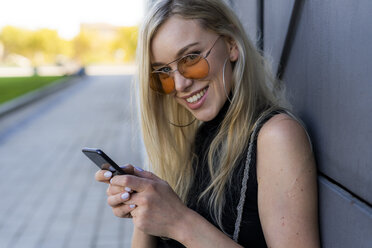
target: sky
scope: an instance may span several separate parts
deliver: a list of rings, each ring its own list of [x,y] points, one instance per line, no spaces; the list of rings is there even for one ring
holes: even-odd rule
[[[48,28],[57,30],[60,36],[66,39],[72,39],[79,31],[80,23],[106,23],[121,26],[131,26],[139,23],[144,13],[145,0],[0,0],[0,29],[6,25],[10,25],[30,29]]]

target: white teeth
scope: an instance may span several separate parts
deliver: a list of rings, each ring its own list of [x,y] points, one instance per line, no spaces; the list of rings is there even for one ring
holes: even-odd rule
[[[203,89],[202,91],[186,99],[187,102],[192,103],[196,102],[197,101],[202,97],[203,97],[206,91],[206,89]]]

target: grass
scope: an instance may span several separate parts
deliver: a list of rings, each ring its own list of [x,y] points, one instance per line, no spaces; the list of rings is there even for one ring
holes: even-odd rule
[[[27,93],[47,85],[63,77],[64,76],[53,76],[47,77],[35,76],[30,77],[10,77],[0,78],[0,104],[8,101]]]

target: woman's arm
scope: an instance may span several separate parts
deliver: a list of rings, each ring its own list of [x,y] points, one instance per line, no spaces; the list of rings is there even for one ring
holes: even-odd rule
[[[284,114],[280,114],[273,117],[263,126],[259,134],[257,144],[257,170],[258,192],[258,203],[260,219],[264,234],[268,247],[278,248],[283,247],[287,248],[294,247],[312,248],[320,247],[318,225],[317,200],[317,177],[314,157],[304,128],[296,121]]]
[[[132,238],[132,243],[131,247],[134,248],[153,248],[157,247],[157,242],[156,237],[146,234],[135,227],[134,226],[134,230]]]
[[[181,222],[179,223],[177,235],[175,239],[187,247],[198,248],[224,248],[228,247],[231,248],[235,248],[242,247],[227,236],[204,218],[197,213],[191,210],[187,212]]]

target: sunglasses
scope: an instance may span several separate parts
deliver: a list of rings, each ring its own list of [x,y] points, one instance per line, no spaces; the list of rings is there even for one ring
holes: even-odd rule
[[[209,73],[209,63],[206,59],[221,36],[219,36],[208,51],[204,57],[200,54],[188,54],[169,63],[163,66],[162,68],[152,71],[150,78],[150,88],[156,92],[163,94],[169,94],[175,91],[175,83],[174,78],[171,74],[177,71],[185,78],[190,79],[202,79],[206,77]],[[172,71],[169,65],[173,63],[177,63],[177,69]]]

